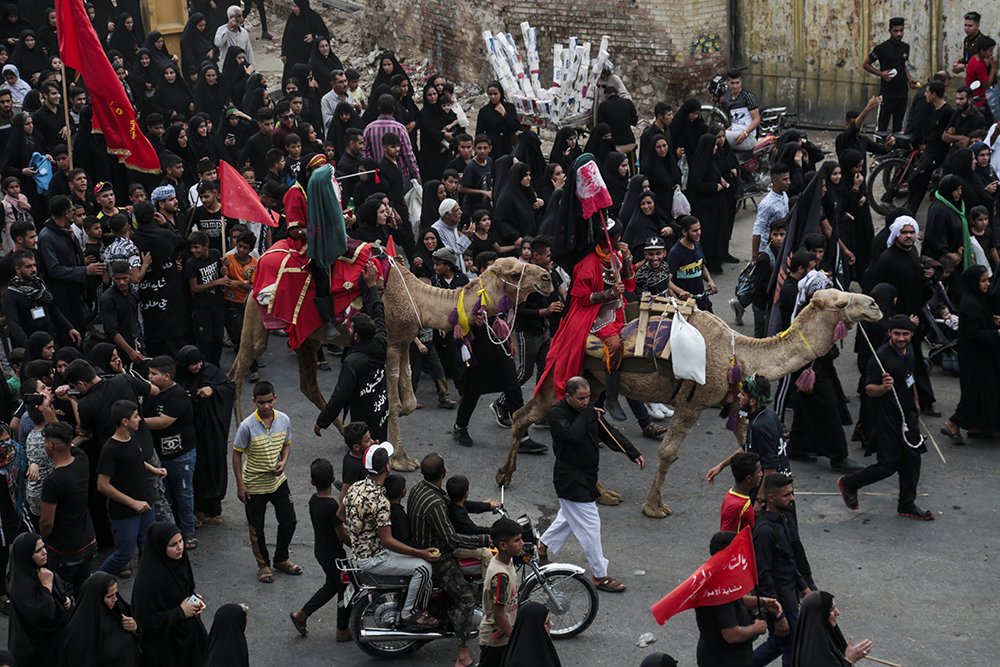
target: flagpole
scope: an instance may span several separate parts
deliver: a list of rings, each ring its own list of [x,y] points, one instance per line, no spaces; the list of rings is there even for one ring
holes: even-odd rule
[[[67,151],[68,155],[69,169],[73,170],[72,138],[72,134],[69,110],[69,101],[67,93],[66,72],[67,69],[64,63],[62,71],[62,98],[64,109],[65,120],[67,131]]]

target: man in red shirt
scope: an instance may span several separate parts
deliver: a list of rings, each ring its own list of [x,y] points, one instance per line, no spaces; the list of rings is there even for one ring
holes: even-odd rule
[[[735,485],[727,493],[722,503],[720,531],[732,531],[738,533],[744,528],[748,526],[752,529],[755,521],[755,512],[754,503],[750,498],[755,498],[756,494],[751,495],[760,485],[763,476],[759,457],[756,453],[748,452],[740,452],[733,456],[730,464],[735,480]]]
[[[994,39],[984,36],[979,45],[979,51],[970,58],[966,70],[966,85],[971,87],[973,82],[977,81],[982,85],[974,91],[973,104],[983,112],[989,125],[994,122],[988,105],[985,104],[985,93],[990,82],[996,74],[997,61],[993,54],[996,43]]]

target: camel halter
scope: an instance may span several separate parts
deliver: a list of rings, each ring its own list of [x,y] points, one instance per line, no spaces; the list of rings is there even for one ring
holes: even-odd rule
[[[492,344],[501,346],[507,356],[511,358],[511,353],[508,348],[504,345],[513,335],[514,325],[516,321],[517,311],[521,288],[527,263],[522,263],[521,270],[518,281],[516,285],[516,291],[514,300],[510,310],[511,315],[510,320],[507,324],[508,330],[506,336],[500,336],[494,331],[492,326],[486,326],[487,335]],[[500,312],[498,306],[495,306],[490,299],[485,286],[481,281],[480,289],[478,293],[480,297],[480,303],[484,308],[488,305],[493,306]],[[512,284],[506,280],[490,267],[489,271],[491,272],[502,282],[505,287]],[[506,289],[504,289],[504,296],[506,296]]]

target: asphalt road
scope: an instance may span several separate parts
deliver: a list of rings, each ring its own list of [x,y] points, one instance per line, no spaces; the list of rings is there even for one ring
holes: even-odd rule
[[[940,442],[947,465],[932,451],[924,456],[919,504],[939,514],[933,523],[902,519],[895,514],[895,477],[866,490],[884,495],[861,496],[861,511],[847,511],[837,492],[837,475],[824,463],[794,463],[800,530],[820,588],[836,594],[845,635],[874,640],[872,656],[908,667],[996,665],[999,651],[995,619],[998,546],[995,460],[997,443],[971,440],[964,449]],[[693,612],[684,612],[658,627],[648,608],[693,572],[708,556],[708,539],[717,529],[720,503],[732,480],[726,470],[714,487],[703,482],[706,470],[734,450],[736,442],[715,413],[706,412],[684,445],[668,476],[664,496],[674,515],[658,521],[644,516],[640,508],[655,471],[640,471],[623,457],[605,452],[601,474],[603,484],[625,496],[619,507],[601,507],[604,546],[611,574],[629,586],[622,595],[601,594],[598,618],[581,637],[556,643],[563,665],[636,666],[649,651],[669,652],[683,665],[694,665],[698,635]],[[378,665],[350,643],[335,644],[335,608],[332,603],[309,619],[310,635],[303,639],[294,631],[287,614],[298,609],[322,583],[323,575],[312,554],[313,536],[307,513],[310,461],[321,456],[332,460],[339,475],[344,444],[334,430],[317,439],[311,429],[318,411],[299,394],[294,355],[287,352],[284,338],[271,337],[262,376],[278,386],[278,409],[289,413],[293,426],[292,453],[287,471],[299,520],[292,546],[292,559],[306,569],[301,577],[276,572],[273,585],[258,584],[243,512],[232,483],[224,507],[224,525],[199,528],[199,548],[191,553],[199,592],[207,602],[206,627],[221,604],[243,601],[251,610],[247,632],[252,666]],[[454,413],[436,409],[432,383],[425,377],[417,396],[425,407],[401,421],[407,451],[418,459],[432,451],[444,455],[449,474],[464,474],[472,481],[472,498],[499,497],[493,475],[505,456],[510,434],[496,425],[484,399],[470,426],[475,448],[459,448],[449,436]],[[504,501],[514,516],[527,512],[543,528],[555,514],[558,504],[551,483],[552,455],[523,457]],[[455,643],[440,640],[424,647],[406,662],[414,666],[454,664]],[[935,369],[932,378],[945,417],[958,401],[958,380]],[[754,207],[739,214],[732,247],[734,255],[747,258]],[[837,364],[844,388],[852,393],[857,381],[852,333]],[[741,266],[727,264],[714,310],[730,322],[733,317],[726,304]],[[657,442],[642,437],[634,420],[622,428],[654,466]],[[558,559],[587,566],[579,545],[572,539]],[[333,372],[320,374],[321,387],[328,393],[336,382],[338,362],[333,360]],[[650,631],[657,640],[648,648],[636,647],[639,636]],[[548,431],[532,429],[533,438],[549,444]],[[935,435],[944,419],[924,419]],[[268,514],[268,537],[275,539],[273,513]],[[753,332],[749,313],[741,333]],[[420,478],[417,472],[406,475],[411,486]],[[130,595],[131,581],[122,583],[123,594]],[[244,391],[244,408],[249,407],[248,389]],[[856,416],[857,399],[849,405]]]

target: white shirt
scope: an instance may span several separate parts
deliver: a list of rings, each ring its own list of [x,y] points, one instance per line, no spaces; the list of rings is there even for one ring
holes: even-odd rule
[[[459,233],[456,229],[440,219],[431,226],[437,230],[444,246],[454,249],[460,257],[471,244],[471,240],[463,234]]]
[[[778,194],[771,189],[757,207],[757,214],[752,233],[760,236],[759,250],[763,251],[769,243],[770,226],[773,221],[787,216],[789,212],[789,202],[787,192]]]
[[[334,117],[336,108],[342,101],[352,105],[356,103],[349,90],[343,99],[337,95],[335,90],[331,89],[331,91],[324,95],[321,99],[322,120],[324,129],[328,129],[330,123]]]
[[[235,31],[228,29],[226,23],[217,29],[214,40],[214,44],[220,50],[219,62],[224,63],[228,50],[230,46],[237,46],[243,49],[245,53],[246,60],[251,66],[255,66],[255,61],[250,37],[248,31],[241,26]]]

